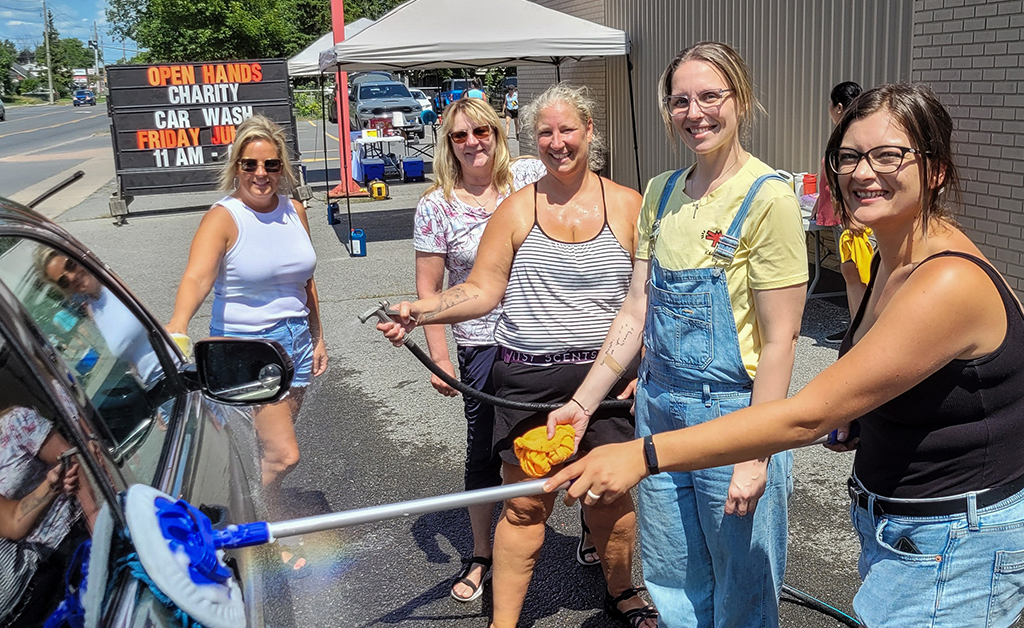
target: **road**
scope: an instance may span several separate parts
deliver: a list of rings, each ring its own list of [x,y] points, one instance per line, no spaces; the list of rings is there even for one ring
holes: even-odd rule
[[[94,107],[74,107],[70,105],[48,105],[7,108],[8,121],[0,123],[0,195],[22,202],[30,201],[59,181],[81,169],[87,176],[58,197],[46,201],[38,209],[51,217],[77,204],[113,177],[113,155],[105,106],[100,104]]]
[[[356,317],[383,298],[395,302],[413,295],[412,211],[426,184],[394,184],[389,201],[354,200],[352,224],[368,233],[367,257],[350,257],[345,247],[347,224],[328,226],[322,201],[314,199],[309,210],[313,240],[318,256],[317,278],[330,358],[329,371],[313,384],[296,427],[303,460],[286,481],[285,517],[299,517],[461,491],[465,427],[460,400],[441,397],[430,388],[428,373],[406,350],[393,347]],[[297,553],[308,559],[308,577],[296,578],[284,564],[267,566],[274,594],[266,602],[269,624],[275,628],[401,626],[406,627],[483,628],[490,611],[490,591],[473,603],[460,604],[448,597],[451,580],[472,548],[467,515],[459,510],[304,536]],[[786,583],[849,611],[856,584],[857,542],[849,523],[845,481],[853,457],[815,447],[798,451],[790,520],[790,556]],[[93,219],[81,218],[89,212],[69,212],[59,219],[125,279],[161,320],[168,320],[191,238],[201,217],[201,212],[132,216],[125,227],[113,228],[98,198]],[[579,531],[578,512],[558,504],[547,526],[547,537],[528,595],[521,626],[607,628],[618,626],[601,611],[603,579],[598,569],[580,567],[573,558]],[[798,350],[794,390],[836,359],[836,350],[822,340],[837,329],[844,310],[821,299],[808,303]],[[792,604],[783,604],[783,626],[790,628],[834,628],[839,623]],[[190,329],[193,338],[205,337],[210,309],[204,304]],[[640,564],[634,566],[638,583]]]

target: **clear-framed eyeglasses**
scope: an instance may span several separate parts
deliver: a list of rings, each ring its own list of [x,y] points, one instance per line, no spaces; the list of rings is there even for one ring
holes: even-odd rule
[[[907,154],[921,154],[917,150],[909,147],[893,146],[878,146],[864,153],[848,148],[841,148],[830,151],[827,156],[827,163],[832,171],[840,175],[848,175],[853,173],[857,168],[861,160],[866,158],[870,168],[877,174],[889,174],[895,172],[902,166]]]
[[[707,90],[698,93],[695,98],[687,95],[671,95],[667,96],[662,99],[663,105],[669,110],[672,115],[678,115],[687,113],[690,108],[691,102],[695,102],[700,110],[705,111],[718,108],[723,102],[727,96],[727,94],[734,90],[727,88]]]

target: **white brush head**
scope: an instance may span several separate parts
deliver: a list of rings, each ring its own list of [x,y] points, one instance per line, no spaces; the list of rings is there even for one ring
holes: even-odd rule
[[[246,624],[244,605],[240,588],[232,576],[223,584],[212,582],[198,583],[194,581],[188,554],[181,550],[173,551],[169,541],[164,535],[158,516],[157,498],[163,498],[173,503],[177,500],[149,486],[134,485],[128,490],[125,501],[125,514],[133,543],[143,568],[159,589],[171,599],[182,611],[207,628],[244,628]],[[223,565],[222,552],[217,552],[217,560]]]

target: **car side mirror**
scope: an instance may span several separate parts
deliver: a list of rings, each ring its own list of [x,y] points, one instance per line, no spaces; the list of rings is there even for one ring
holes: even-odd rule
[[[294,373],[292,361],[281,345],[274,341],[261,339],[212,338],[199,341],[195,344],[196,367],[201,389],[209,397],[217,401],[231,405],[249,405],[279,401],[289,389]]]

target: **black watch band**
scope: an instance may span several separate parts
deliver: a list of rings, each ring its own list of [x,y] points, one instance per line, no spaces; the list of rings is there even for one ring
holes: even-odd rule
[[[653,436],[649,435],[644,437],[643,442],[643,450],[645,462],[648,470],[649,475],[654,475],[660,473],[658,462],[657,454],[653,440]]]

